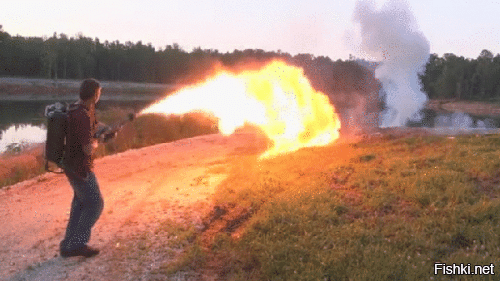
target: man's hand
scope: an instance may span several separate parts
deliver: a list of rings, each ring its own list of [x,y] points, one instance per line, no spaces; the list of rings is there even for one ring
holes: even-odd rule
[[[94,150],[98,148],[99,144],[97,139],[93,139],[92,144],[92,149]]]
[[[95,138],[99,140],[99,142],[105,143],[116,137],[117,135],[118,130],[120,130],[121,126],[118,127],[102,126],[97,132],[95,135]]]
[[[117,132],[115,131],[111,131],[109,132],[108,132],[104,134],[103,133],[102,142],[104,142],[105,143],[114,138],[117,136]]]
[[[92,155],[94,151],[99,145],[98,141],[95,139],[93,139],[91,143],[84,146],[83,149],[85,154],[88,155]]]

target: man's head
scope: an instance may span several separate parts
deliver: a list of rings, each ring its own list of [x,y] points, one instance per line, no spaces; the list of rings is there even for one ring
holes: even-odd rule
[[[82,83],[80,87],[80,93],[79,93],[81,101],[87,101],[93,99],[94,99],[95,104],[99,100],[101,92],[101,88],[100,83],[96,80],[91,78],[89,79],[85,79]]]

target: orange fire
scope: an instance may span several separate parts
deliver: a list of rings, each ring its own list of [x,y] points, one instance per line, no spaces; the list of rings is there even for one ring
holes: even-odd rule
[[[237,73],[224,69],[220,70],[208,80],[198,84],[184,88],[145,109],[140,113],[184,114],[190,112],[200,111],[212,114],[218,118],[218,127],[220,132],[225,135],[230,135],[238,128],[247,123],[258,126],[274,144],[259,158],[268,158],[284,153],[292,152],[304,147],[328,145],[339,137],[340,122],[333,106],[326,95],[313,89],[310,83],[305,76],[301,68],[291,66],[276,59],[259,70],[250,70]]]

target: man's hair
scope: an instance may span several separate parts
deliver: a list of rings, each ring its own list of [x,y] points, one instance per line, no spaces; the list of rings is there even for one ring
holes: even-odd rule
[[[79,96],[80,94],[80,99],[85,101],[86,100],[93,98],[96,94],[97,90],[101,87],[99,82],[95,79],[89,78],[91,79],[86,79],[81,83]]]

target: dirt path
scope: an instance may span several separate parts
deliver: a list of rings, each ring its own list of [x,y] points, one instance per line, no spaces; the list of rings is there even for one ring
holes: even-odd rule
[[[105,206],[102,216],[94,228],[90,244],[101,249],[101,255],[88,259],[77,257],[64,259],[59,256],[58,247],[66,228],[72,196],[71,188],[63,175],[47,174],[0,191],[0,217],[2,221],[0,232],[0,280],[160,280],[165,278],[153,275],[160,266],[176,258],[177,254],[182,251],[182,246],[172,249],[165,249],[166,240],[177,238],[155,232],[163,221],[169,220],[202,228],[201,218],[212,209],[210,198],[216,187],[227,176],[223,173],[229,170],[228,156],[261,149],[262,143],[253,133],[241,133],[227,137],[216,135],[204,136],[130,151],[96,160],[95,170],[105,201]],[[137,254],[141,245],[126,243],[133,237],[148,237],[148,249]],[[171,279],[184,280],[189,279],[196,280],[197,276],[179,274]]]

